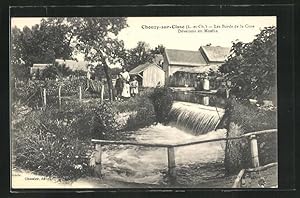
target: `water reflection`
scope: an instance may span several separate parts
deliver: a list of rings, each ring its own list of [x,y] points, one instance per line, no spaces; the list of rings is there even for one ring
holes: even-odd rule
[[[225,102],[226,102],[224,98],[216,96],[217,95],[198,93],[199,92],[185,91],[177,91],[173,92],[174,99],[178,101],[183,101],[187,102],[196,103],[208,106],[216,106],[222,108],[226,107],[225,106]]]

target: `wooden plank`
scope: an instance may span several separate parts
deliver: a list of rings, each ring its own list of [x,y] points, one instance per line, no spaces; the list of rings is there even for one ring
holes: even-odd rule
[[[176,182],[176,171],[175,154],[174,147],[169,147],[167,148],[168,160],[168,174],[170,183],[173,184]]]
[[[253,135],[257,135],[269,133],[273,133],[278,131],[278,129],[270,129],[266,130],[258,131],[254,132],[250,132],[243,135],[245,137]]]
[[[134,142],[118,141],[103,140],[99,140],[93,139],[91,141],[94,143],[108,144],[125,145],[132,145],[148,147],[172,147],[172,145],[168,144],[159,144],[143,143]]]
[[[276,166],[279,164],[275,162],[273,163],[272,163],[262,166],[259,167],[246,169],[246,172],[254,172],[261,171],[265,170],[274,166]]]
[[[58,92],[59,106],[60,111],[61,109],[62,100],[61,93],[61,86],[59,86]]]
[[[259,167],[259,163],[258,150],[257,140],[255,135],[251,135],[250,138],[250,146],[251,154],[252,164],[254,168]]]
[[[46,89],[44,87],[43,92],[43,101],[45,108],[47,104],[46,93]]]
[[[101,99],[101,103],[103,103],[104,99],[104,85],[102,82],[101,87],[101,94],[100,95]]]
[[[254,132],[252,132],[248,134],[249,133],[240,136],[227,138],[219,138],[206,140],[191,142],[185,143],[174,145],[172,146],[176,147],[192,145],[197,144],[213,142],[219,141],[223,141],[239,139],[247,137],[251,135],[256,135],[268,133],[272,133],[277,132],[277,129],[269,129],[271,130],[266,130]]]
[[[95,155],[95,166],[94,170],[95,176],[100,177],[98,178],[102,178],[102,171],[101,173],[102,169],[102,148],[101,144],[96,144],[95,147],[96,152]]]
[[[144,143],[120,141],[101,140],[94,139],[90,140],[94,143],[108,144],[127,145],[133,145],[149,147],[177,147],[193,145],[197,144],[213,142],[220,141],[232,140],[244,138],[250,136],[247,134],[241,136],[226,138],[220,138],[205,140],[198,141],[192,142],[183,143],[179,144],[166,144]],[[272,133],[277,132],[277,129],[271,129],[269,130],[255,132],[250,133],[256,135],[254,134]]]
[[[241,136],[237,136],[239,137],[224,138],[220,138],[205,140],[198,141],[192,142],[183,143],[179,144],[173,145],[175,147],[179,147],[192,145],[206,143],[220,141],[232,140],[236,139],[240,139],[243,137]]]
[[[245,172],[245,169],[242,169],[237,176],[232,187],[233,188],[240,188],[241,186],[241,180]]]
[[[82,89],[80,85],[79,88],[79,100],[82,100]]]

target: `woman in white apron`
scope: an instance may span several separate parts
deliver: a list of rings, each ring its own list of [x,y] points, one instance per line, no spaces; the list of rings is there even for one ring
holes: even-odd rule
[[[124,80],[124,84],[123,89],[121,96],[124,98],[130,98],[130,87],[129,83],[130,77],[129,72],[125,70],[127,69],[123,68],[123,71],[120,73]]]

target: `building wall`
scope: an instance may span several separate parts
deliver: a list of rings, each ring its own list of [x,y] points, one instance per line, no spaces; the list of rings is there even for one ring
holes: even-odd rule
[[[161,69],[155,66],[151,66],[144,70],[143,75],[143,86],[146,87],[156,87],[159,82],[162,86],[165,85],[165,72]]]
[[[168,60],[166,56],[166,53],[164,53],[163,56],[163,70],[165,73],[165,81],[168,82],[170,69]]]

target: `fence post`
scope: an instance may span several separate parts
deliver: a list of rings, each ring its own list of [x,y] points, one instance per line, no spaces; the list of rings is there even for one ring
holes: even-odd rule
[[[59,106],[60,111],[61,109],[61,86],[59,86],[58,92]]]
[[[102,82],[101,87],[101,103],[103,103],[104,97],[104,84]]]
[[[79,100],[82,100],[82,89],[80,85],[79,88]]]
[[[43,92],[43,100],[44,106],[45,108],[47,104],[46,93],[46,89],[44,87]]]
[[[101,170],[102,168],[101,162],[102,150],[101,144],[96,144],[95,147],[96,152],[95,157],[95,170],[94,168],[95,175],[99,177],[100,178],[102,178]]]
[[[176,175],[175,166],[176,168],[175,159],[175,154],[174,147],[169,147],[167,148],[168,158],[168,173],[170,184],[174,184],[176,180]]]
[[[250,146],[251,152],[252,164],[254,168],[259,167],[259,162],[258,151],[258,147],[257,140],[255,135],[251,135],[250,138]]]

